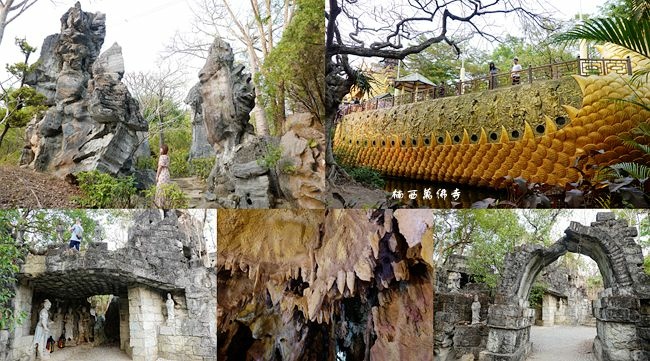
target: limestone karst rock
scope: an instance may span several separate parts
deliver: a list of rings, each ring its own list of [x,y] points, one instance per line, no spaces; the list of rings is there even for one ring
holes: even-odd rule
[[[39,171],[51,172],[61,177],[82,171],[99,170],[114,175],[131,174],[134,170],[134,159],[140,143],[141,133],[148,130],[148,125],[139,113],[139,105],[131,96],[126,86],[121,80],[124,73],[124,64],[120,46],[115,44],[100,55],[106,31],[104,14],[83,12],[78,1],[75,6],[69,9],[61,18],[61,32],[46,38],[43,44],[37,69],[25,82],[47,96],[47,102],[50,107],[42,118],[36,118],[28,125],[26,133],[27,147],[34,157],[27,157],[30,161],[29,166]]]
[[[323,195],[325,191],[325,154],[324,150],[325,134],[322,126],[310,113],[299,113],[288,116],[284,133],[280,140],[282,154],[277,166],[278,182],[285,198],[297,208],[324,208]]]
[[[192,121],[192,138],[189,159],[213,157],[215,156],[214,150],[208,141],[206,126],[204,122],[202,110],[202,100],[199,87],[201,83],[196,83],[191,89],[186,97],[185,101],[192,109],[191,117]]]
[[[253,128],[249,121],[249,114],[254,106],[254,92],[250,74],[245,72],[243,65],[234,65],[232,49],[229,44],[217,37],[210,48],[206,63],[199,74],[199,90],[201,101],[201,111],[207,134],[207,139],[214,149],[217,155],[215,164],[208,179],[208,191],[216,195],[217,202],[229,208],[269,208],[272,202],[269,187],[270,183],[267,169],[256,163],[266,150],[266,141],[255,137]]]
[[[433,267],[422,258],[433,251],[424,250],[424,238],[432,236],[431,228],[420,232],[421,239],[408,241],[400,229],[407,227],[389,210],[303,210],[237,211],[219,210],[218,215],[217,276],[217,307],[218,359],[229,360],[237,356],[249,359],[282,360],[333,360],[337,353],[344,353],[349,360],[369,360],[406,359],[431,361],[433,357]],[[412,218],[433,218],[430,213],[413,213]]]

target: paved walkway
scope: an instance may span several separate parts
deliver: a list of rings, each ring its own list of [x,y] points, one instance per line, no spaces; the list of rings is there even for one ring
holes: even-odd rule
[[[93,347],[89,345],[82,345],[75,347],[67,347],[63,349],[55,349],[55,352],[50,354],[50,361],[129,361],[132,359],[117,347],[113,346],[112,347],[104,346]]]
[[[50,361],[131,361],[131,358],[119,349],[119,347],[113,346],[101,346],[93,347],[89,345],[82,345],[75,347],[67,347],[63,349],[55,349],[55,352],[50,354]],[[159,357],[157,361],[171,361]]]
[[[533,351],[528,360],[543,361],[595,361],[592,351],[593,340],[596,335],[596,327],[572,326],[556,326],[550,327],[532,326],[530,339],[533,344]]]

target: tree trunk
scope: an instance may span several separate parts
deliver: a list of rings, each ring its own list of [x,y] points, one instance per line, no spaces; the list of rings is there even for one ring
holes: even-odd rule
[[[283,135],[283,127],[285,123],[286,119],[285,95],[285,90],[284,81],[281,81],[278,85],[278,91],[276,97],[277,111],[276,118],[277,116],[276,122],[277,124],[276,135]]]
[[[261,103],[262,101],[262,92],[259,84],[255,84],[255,107],[252,109],[255,117],[255,127],[256,135],[261,136],[268,136],[269,132],[267,119],[265,111]],[[247,45],[247,51],[249,55],[249,62],[253,79],[256,79],[259,72],[259,64],[252,43],[248,42]]]
[[[3,7],[0,8],[0,44],[2,44],[2,42],[6,25],[9,9],[12,6],[13,0],[8,0]]]
[[[1,147],[4,138],[10,128],[10,127],[8,120],[5,124],[4,130],[0,136],[0,145]]]

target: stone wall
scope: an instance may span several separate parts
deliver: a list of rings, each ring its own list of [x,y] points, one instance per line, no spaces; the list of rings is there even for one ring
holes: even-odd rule
[[[30,329],[30,322],[26,321],[21,324],[16,324],[13,333],[8,335],[9,345],[5,359],[0,359],[3,361],[31,361],[34,355],[32,354],[33,334]],[[14,298],[14,313],[24,312],[26,316],[26,320],[32,319],[32,299],[33,295],[32,288],[25,284],[19,284],[16,290],[16,294]]]
[[[120,342],[120,349],[124,351],[132,358],[132,350],[130,342],[129,312],[129,303],[128,298],[120,297],[118,303],[119,301],[119,314],[120,320],[119,324]]]
[[[479,352],[484,349],[487,341],[488,331],[486,325],[471,325],[471,306],[474,297],[473,293],[443,292],[436,292],[434,303],[435,319],[434,323],[435,327],[434,332],[435,341],[434,346],[435,360],[453,360],[465,354],[474,354],[477,358]],[[490,299],[486,293],[477,293],[481,306],[480,319],[483,323],[487,318]]]
[[[164,307],[160,293],[143,286],[135,286],[128,289],[129,299],[129,324],[130,344],[132,351],[132,357],[133,361],[156,361],[158,357],[158,328],[165,321],[161,311]]]

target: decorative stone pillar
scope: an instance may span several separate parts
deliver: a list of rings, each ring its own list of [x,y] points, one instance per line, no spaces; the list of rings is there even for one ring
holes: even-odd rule
[[[523,361],[530,353],[532,349],[532,343],[529,342],[530,328],[533,321],[534,310],[529,308],[513,304],[495,304],[489,306],[488,317],[488,324],[490,328],[487,343],[487,350],[480,353],[479,358],[480,361]]]
[[[628,294],[618,294],[609,288],[600,293],[600,298],[593,301],[593,311],[596,318],[598,336],[594,339],[593,352],[598,360],[618,361],[631,360],[642,360],[635,350],[639,350],[643,345],[638,344],[640,340],[637,336],[637,326],[636,322],[639,317],[639,302],[636,297]]]
[[[550,294],[544,293],[542,301],[542,326],[553,326],[555,322],[555,318],[556,306],[557,301],[556,297]]]
[[[158,332],[159,326],[165,321],[162,312],[163,305],[160,295],[143,286],[136,286],[128,288],[129,308],[129,321],[130,341],[133,361],[156,361],[158,357]]]

